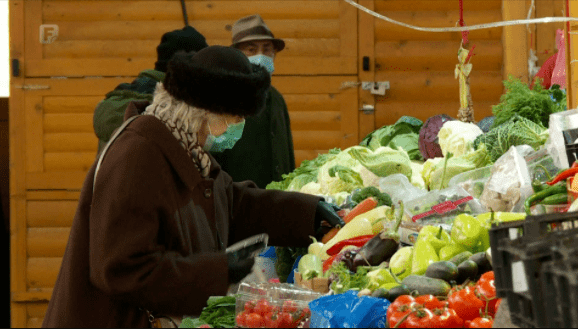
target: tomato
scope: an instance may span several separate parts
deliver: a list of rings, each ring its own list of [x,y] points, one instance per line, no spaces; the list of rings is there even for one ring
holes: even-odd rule
[[[265,299],[260,299],[256,304],[253,311],[254,313],[258,314],[263,317],[268,313],[271,311],[271,306],[267,300]]]
[[[500,299],[497,300],[495,306],[496,314],[497,312],[498,311],[502,301],[501,297]]]
[[[483,312],[486,312],[493,316],[496,312],[496,305],[497,301],[494,275],[493,271],[486,273],[482,275],[480,279],[476,285],[476,291],[479,298],[481,300],[484,302]]]
[[[288,300],[284,302],[282,308],[282,312],[289,313],[294,313],[298,311],[298,305],[294,302],[290,300]]]
[[[432,295],[424,295],[416,298],[415,299],[415,303],[420,304],[425,306],[425,308],[432,310],[437,308],[441,309],[447,306],[447,302],[442,302]]]
[[[264,318],[264,323],[265,327],[272,328],[277,328],[277,317],[276,313],[270,312],[266,314]]]
[[[244,306],[244,310],[248,312],[246,313],[251,313],[253,312],[257,302],[257,301],[252,300],[254,301],[247,301]]]
[[[311,312],[309,308],[307,307],[305,307],[305,308],[297,312],[297,318],[298,316],[297,322],[300,322],[310,317],[311,316]]]
[[[237,326],[243,327],[247,324],[245,322],[248,312],[244,311],[238,314],[237,314],[236,318],[236,322]]]
[[[490,318],[484,318],[479,317],[475,319],[471,321],[471,322],[467,328],[492,328],[493,326],[493,320]]]
[[[458,316],[465,321],[474,319],[480,316],[480,312],[486,304],[475,295],[475,288],[471,286],[466,287],[457,289],[455,288],[451,290],[448,299],[449,307],[455,310]]]
[[[248,314],[245,320],[245,326],[249,328],[260,328],[265,326],[265,322],[263,317],[260,315],[256,313],[251,313],[249,314]]]
[[[277,320],[276,325],[277,323],[277,328],[293,328],[293,319],[290,313],[282,312],[277,315]]]
[[[402,295],[397,298],[389,307],[386,316],[387,322],[390,328],[392,328],[397,325],[398,328],[406,328],[406,324],[405,321],[402,321],[404,317],[412,311],[411,306],[414,303],[415,299],[408,295]]]

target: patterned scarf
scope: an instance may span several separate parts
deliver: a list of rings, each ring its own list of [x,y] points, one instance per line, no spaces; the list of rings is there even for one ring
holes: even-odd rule
[[[204,151],[202,147],[198,142],[198,136],[197,131],[193,131],[191,120],[201,120],[201,115],[194,115],[193,112],[199,110],[184,103],[176,100],[169,95],[160,82],[155,91],[153,102],[146,109],[143,115],[151,115],[163,122],[184,149],[185,149],[203,178],[207,178],[209,174],[211,163],[208,153]]]

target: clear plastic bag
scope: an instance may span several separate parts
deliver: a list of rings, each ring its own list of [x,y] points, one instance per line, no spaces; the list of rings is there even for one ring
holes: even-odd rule
[[[532,194],[531,181],[529,170],[526,162],[516,147],[511,147],[506,153],[495,162],[491,169],[492,175],[485,185],[480,201],[489,211],[518,212],[523,210],[523,201]]]

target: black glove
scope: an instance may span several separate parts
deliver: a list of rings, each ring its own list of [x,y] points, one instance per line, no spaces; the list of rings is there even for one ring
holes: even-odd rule
[[[229,283],[234,284],[238,283],[251,273],[255,260],[250,254],[246,253],[242,251],[231,253],[227,253]]]
[[[341,209],[337,206],[323,201],[319,201],[316,208],[315,221],[316,236],[321,237],[328,232],[331,228],[336,227],[342,227],[346,224],[336,212]]]

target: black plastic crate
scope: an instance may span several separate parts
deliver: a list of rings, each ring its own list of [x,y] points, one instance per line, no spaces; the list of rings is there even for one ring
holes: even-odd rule
[[[578,236],[578,213],[567,213],[565,214],[553,214],[537,216],[528,216],[526,220],[494,225],[490,231],[490,237],[492,252],[492,264],[494,268],[496,289],[498,297],[507,297],[513,323],[521,327],[546,327],[548,322],[545,308],[547,304],[541,278],[543,265],[549,262],[566,257]]]
[[[544,310],[547,315],[547,322],[549,327],[568,328],[578,328],[578,262],[576,259],[572,261],[568,260],[561,260],[544,264],[542,268],[542,272],[541,276],[543,289],[543,296],[546,301]]]

